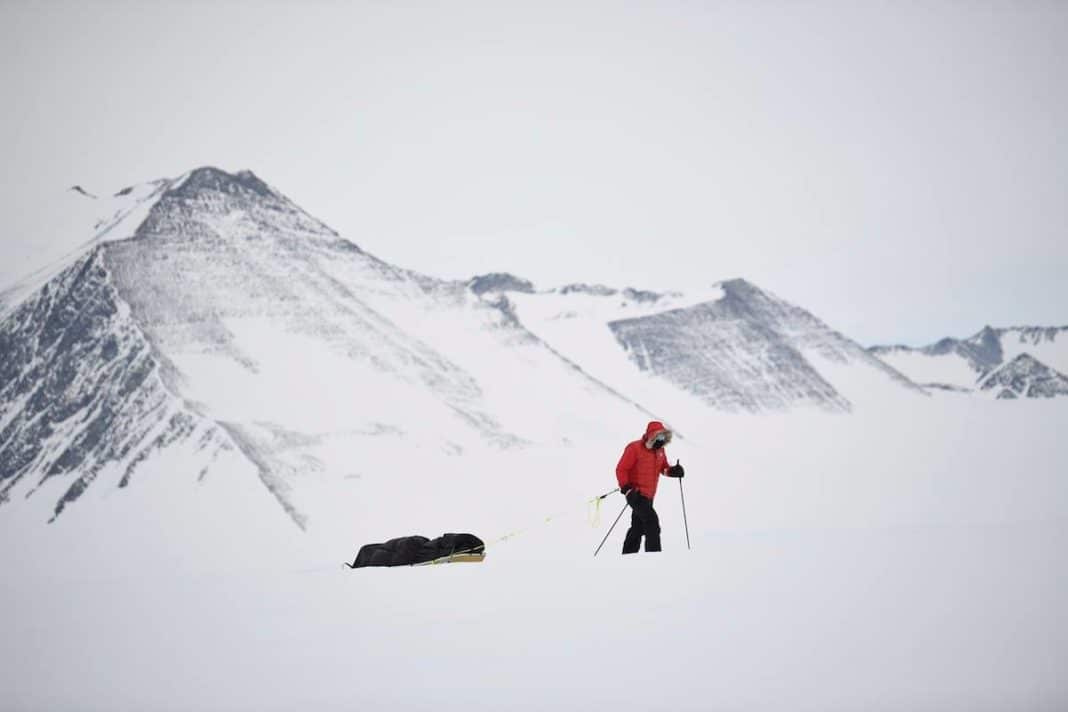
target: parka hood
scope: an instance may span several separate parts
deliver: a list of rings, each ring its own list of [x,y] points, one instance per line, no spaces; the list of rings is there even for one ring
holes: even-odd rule
[[[670,443],[672,438],[672,431],[659,421],[652,421],[648,423],[643,439],[644,444],[647,448],[651,447],[653,440],[661,433],[665,434],[667,443]]]

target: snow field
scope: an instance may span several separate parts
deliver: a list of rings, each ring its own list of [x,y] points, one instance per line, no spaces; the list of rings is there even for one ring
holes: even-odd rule
[[[1068,569],[1061,554],[1068,543],[1065,413],[1053,403],[963,403],[947,399],[915,411],[867,410],[848,416],[723,417],[668,447],[670,459],[681,458],[693,551],[685,550],[677,482],[662,479],[657,498],[666,549],[661,555],[618,556],[626,515],[596,559],[591,554],[623,503],[618,494],[603,501],[599,528],[589,527],[585,499],[615,487],[612,468],[630,433],[615,441],[593,438],[576,446],[450,456],[435,452],[394,452],[393,467],[367,469],[357,478],[306,490],[335,503],[335,515],[316,517],[303,533],[280,510],[240,458],[200,482],[166,453],[125,490],[92,489],[61,520],[30,537],[20,508],[6,508],[0,520],[8,540],[0,602],[12,615],[0,646],[5,709],[97,709],[562,709],[797,710],[1060,709],[1068,698],[1062,663],[1068,653],[1068,620],[1063,615]],[[518,537],[491,545],[482,564],[349,571],[340,565],[360,544],[408,534],[467,530],[491,541],[518,528]]]

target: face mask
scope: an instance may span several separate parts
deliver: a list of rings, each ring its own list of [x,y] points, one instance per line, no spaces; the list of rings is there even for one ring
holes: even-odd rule
[[[656,450],[661,448],[666,444],[666,439],[661,437],[657,437],[652,444],[652,449]]]

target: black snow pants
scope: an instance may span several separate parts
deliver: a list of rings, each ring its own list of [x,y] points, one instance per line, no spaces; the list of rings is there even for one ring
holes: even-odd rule
[[[645,552],[661,552],[660,527],[658,516],[652,505],[652,501],[635,491],[631,491],[627,496],[627,502],[632,509],[631,524],[626,534],[623,545],[622,554],[638,553],[640,543],[643,536],[645,537]]]

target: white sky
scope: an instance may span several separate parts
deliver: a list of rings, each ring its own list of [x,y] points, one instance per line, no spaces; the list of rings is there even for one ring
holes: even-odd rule
[[[946,335],[967,336],[985,324],[1068,324],[1068,3],[686,3],[385,3],[35,3],[0,4],[0,138],[4,159],[0,168],[0,283],[8,283],[60,247],[39,216],[74,182],[101,193],[206,164],[252,170],[366,250],[397,264],[445,277],[510,270],[546,288],[572,280],[682,290],[741,275],[796,303],[863,343],[902,341],[922,344]]]

